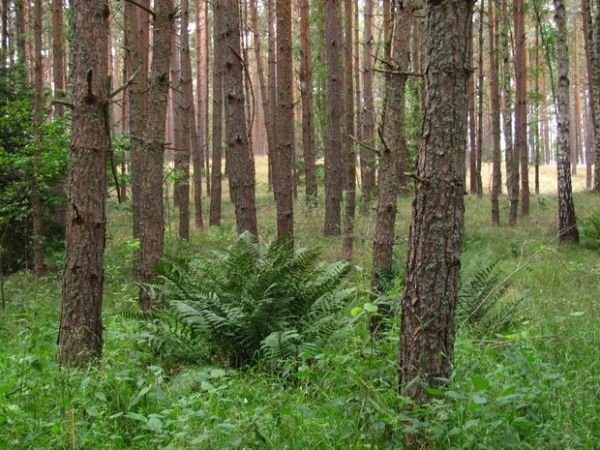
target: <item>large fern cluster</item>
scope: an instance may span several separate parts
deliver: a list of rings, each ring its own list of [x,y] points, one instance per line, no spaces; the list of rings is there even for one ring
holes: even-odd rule
[[[184,346],[204,345],[209,354],[224,359],[236,367],[253,363],[264,357],[272,361],[298,356],[309,349],[319,347],[339,326],[339,311],[354,294],[354,289],[344,289],[340,287],[351,266],[345,263],[318,263],[319,251],[304,249],[291,250],[283,238],[267,244],[258,244],[250,234],[243,234],[226,252],[214,252],[211,258],[196,257],[180,259],[168,258],[155,269],[161,282],[150,286],[169,306],[160,320],[154,324],[152,333],[147,333],[148,341],[161,344],[163,349],[172,348],[180,340]]]

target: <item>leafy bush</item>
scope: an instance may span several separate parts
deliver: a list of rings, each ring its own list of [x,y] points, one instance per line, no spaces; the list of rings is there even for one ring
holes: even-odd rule
[[[351,267],[345,263],[318,263],[318,250],[301,249],[291,250],[286,239],[278,239],[269,244],[259,245],[250,234],[244,234],[225,252],[216,252],[212,259],[199,257],[167,259],[156,268],[161,282],[149,287],[168,303],[169,308],[156,317],[144,338],[156,350],[176,357],[181,354],[178,350],[185,349],[184,354],[196,353],[200,343],[205,345],[205,354],[212,358],[221,359],[236,367],[252,364],[265,358],[273,364],[280,360],[297,357],[310,349],[318,348],[340,327],[338,313],[353,295],[356,290],[339,288]]]
[[[592,247],[600,248],[600,211],[598,211],[593,214],[581,222],[579,226],[579,231],[582,242]]]

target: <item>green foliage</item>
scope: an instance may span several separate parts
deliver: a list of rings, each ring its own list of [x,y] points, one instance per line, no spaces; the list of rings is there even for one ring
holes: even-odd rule
[[[509,324],[513,317],[516,308],[524,298],[523,293],[509,297],[511,284],[510,279],[505,279],[499,268],[500,261],[492,258],[488,255],[469,255],[468,262],[462,269],[459,290],[459,298],[456,317],[457,325],[468,323],[474,324],[480,331],[495,332]]]
[[[162,282],[150,287],[168,302],[169,310],[159,314],[151,328],[144,336],[155,349],[171,355],[182,351],[186,354],[197,354],[198,345],[204,345],[206,355],[223,360],[236,367],[252,364],[265,358],[274,365],[280,360],[297,357],[309,350],[318,350],[340,325],[338,313],[354,294],[355,290],[340,287],[351,266],[345,263],[318,263],[318,251],[305,249],[291,250],[286,239],[278,239],[266,245],[257,244],[250,234],[242,234],[238,240],[224,252],[215,252],[212,259],[197,257],[167,259],[155,269]]]
[[[31,243],[32,213],[31,194],[33,179],[33,154],[35,150],[33,131],[33,105],[32,88],[20,78],[24,75],[17,65],[11,68],[0,70],[0,78],[7,83],[0,88],[0,135],[0,242],[6,249],[0,270],[15,270],[27,263]],[[62,117],[42,124],[42,145],[40,149],[40,166],[37,175],[44,217],[45,241],[48,249],[63,248],[61,226],[55,221],[55,213],[57,206],[65,201],[65,194],[58,188],[66,179],[69,142],[68,123]]]
[[[597,211],[579,223],[579,228],[578,226],[581,241],[585,244],[591,247],[596,248],[600,248],[600,211]]]

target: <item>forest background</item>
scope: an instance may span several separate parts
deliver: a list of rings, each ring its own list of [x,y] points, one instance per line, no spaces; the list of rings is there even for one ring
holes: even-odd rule
[[[427,32],[420,4],[335,2],[207,3],[133,2],[111,2],[104,40],[81,26],[82,3],[2,1],[2,277],[2,430],[0,437],[7,447],[38,448],[156,448],[394,448],[427,445],[433,448],[594,448],[598,432],[596,323],[600,224],[595,187],[595,20],[588,4],[567,5],[565,35],[556,14],[565,4],[479,3],[464,35],[471,44],[465,156],[457,161],[466,185],[462,270],[456,293],[456,355],[449,358],[451,372],[414,398],[398,378],[399,309],[406,288],[404,266],[410,241],[412,187],[429,184],[415,164],[423,143]],[[266,337],[244,365],[222,352],[175,305],[181,280],[172,276],[198,255],[238,255],[237,236],[247,229],[260,239],[254,252],[269,260],[261,245],[293,236],[296,249],[321,247],[318,259],[349,278],[331,283],[337,296],[326,297],[331,307],[301,317],[304,328],[287,326]],[[67,160],[71,163],[70,192],[78,179],[91,200],[109,197],[92,224],[105,223],[98,267],[88,266],[95,284],[87,293],[70,290],[69,248],[60,237],[65,223],[86,222],[65,200]],[[77,71],[98,50],[111,81],[82,96],[96,104],[104,158],[76,175],[77,131],[79,87],[92,86],[92,69]],[[389,185],[394,185],[392,220],[387,234],[379,234]],[[65,320],[97,320],[88,337],[73,340],[73,326]],[[393,87],[404,89],[400,109],[391,109]],[[394,145],[389,130],[394,111],[401,114]],[[292,257],[284,243],[273,252]],[[160,163],[144,160],[153,153]]]

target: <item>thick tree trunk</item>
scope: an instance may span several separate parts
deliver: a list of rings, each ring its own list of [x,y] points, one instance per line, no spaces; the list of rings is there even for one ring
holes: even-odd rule
[[[106,223],[105,205],[107,192],[106,177],[106,157],[108,150],[108,81],[108,36],[110,10],[108,0],[73,0],[73,61],[72,76],[73,86],[72,99],[73,109],[67,227],[65,261],[62,286],[62,306],[58,340],[58,362],[65,366],[82,366],[101,357],[103,328],[102,323],[103,264]]]
[[[278,46],[277,57],[277,119],[276,150],[277,156],[274,162],[273,184],[277,208],[277,223],[278,237],[287,236],[293,246],[294,227],[293,220],[293,188],[292,169],[294,157],[294,106],[293,91],[294,87],[293,70],[292,35],[292,21],[291,2],[287,0],[277,0],[277,42]]]
[[[164,247],[164,234],[163,175],[166,119],[169,82],[169,67],[172,48],[172,36],[175,10],[172,0],[155,0],[153,30],[153,50],[148,92],[148,108],[143,137],[143,147],[140,157],[139,231],[140,247],[137,272],[140,276],[142,282],[149,282],[154,276],[153,267],[162,259]],[[141,288],[140,293],[140,303],[142,310],[148,310],[155,306],[147,289]]]
[[[567,42],[566,14],[564,0],[553,0],[555,12],[554,19],[557,27],[556,40],[558,87],[557,88],[557,158],[558,186],[559,228],[559,241],[564,242],[578,242],[579,238],[572,195],[572,190],[570,166],[570,131],[569,108],[570,99],[569,62]]]
[[[255,199],[255,170],[249,144],[244,105],[244,89],[240,42],[240,14],[238,1],[222,0],[216,0],[215,5],[216,12],[222,8],[224,23],[223,57],[224,67],[223,84],[225,89],[226,109],[226,144],[227,172],[231,196],[235,206],[235,214],[238,234],[248,231],[256,237],[258,234]]]
[[[324,234],[328,236],[341,235],[341,206],[343,181],[342,164],[341,133],[341,121],[343,112],[342,77],[340,54],[342,53],[343,43],[340,24],[340,14],[339,3],[335,0],[325,0],[325,36],[328,71],[327,88],[328,108],[327,106],[328,124],[325,146],[325,221]]]
[[[473,6],[472,0],[455,0],[444,2],[429,0],[427,4],[427,33],[425,49],[425,90],[424,119],[416,172],[417,177],[406,272],[404,296],[402,300],[401,329],[399,360],[399,384],[401,393],[411,398],[419,405],[425,405],[428,395],[425,386],[437,387],[451,376],[454,350],[455,326],[454,322],[457,298],[464,219],[464,161],[467,132],[467,86],[471,64],[468,43],[471,38],[471,25]]]

